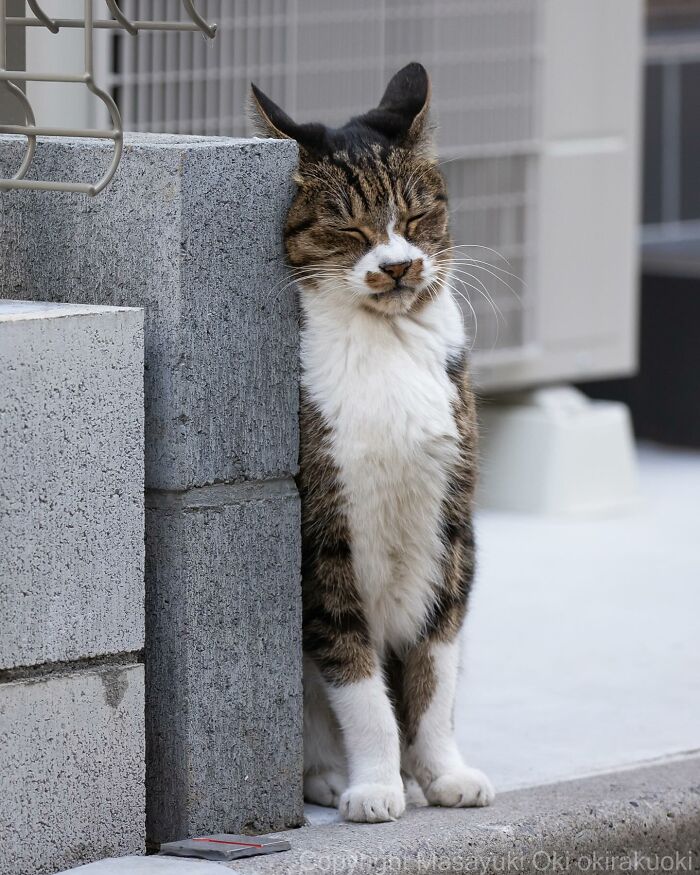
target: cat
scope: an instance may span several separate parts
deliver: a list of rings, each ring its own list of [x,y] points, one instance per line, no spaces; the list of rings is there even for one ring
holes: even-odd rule
[[[454,738],[453,711],[459,656],[459,638],[474,572],[475,546],[471,519],[477,434],[474,401],[468,378],[463,321],[449,286],[451,252],[445,184],[437,165],[429,123],[430,81],[424,66],[412,62],[393,76],[378,106],[335,130],[318,123],[298,124],[253,84],[252,102],[261,135],[295,139],[299,148],[297,190],[283,229],[286,255],[299,286],[301,305],[300,491],[302,502],[302,567],[304,674],[304,795],[309,802],[336,807],[347,821],[376,822],[398,819],[406,807],[404,782],[417,782],[429,804],[455,807],[488,805],[495,794],[486,775],[465,765]]]

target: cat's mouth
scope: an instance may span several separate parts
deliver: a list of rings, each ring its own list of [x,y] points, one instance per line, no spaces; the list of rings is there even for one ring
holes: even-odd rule
[[[413,293],[417,290],[413,287],[405,284],[399,284],[389,289],[381,292],[372,293],[370,297],[375,301],[384,300],[388,300],[400,297],[407,293]]]

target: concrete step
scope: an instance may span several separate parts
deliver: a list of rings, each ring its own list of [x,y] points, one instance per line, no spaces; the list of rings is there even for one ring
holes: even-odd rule
[[[477,872],[483,875],[530,872],[660,871],[672,862],[673,872],[700,869],[700,755],[664,764],[509,792],[498,797],[492,807],[480,809],[413,809],[396,823],[365,825],[343,823],[306,827],[289,834],[293,850],[282,854],[240,860],[227,865],[241,875],[276,875],[280,873],[375,875],[396,870],[402,873]]]

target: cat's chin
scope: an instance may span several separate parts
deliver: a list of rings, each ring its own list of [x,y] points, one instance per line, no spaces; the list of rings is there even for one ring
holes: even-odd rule
[[[379,314],[387,316],[404,315],[411,311],[419,298],[419,291],[406,287],[401,287],[384,292],[367,294],[363,300],[363,306],[367,309]]]

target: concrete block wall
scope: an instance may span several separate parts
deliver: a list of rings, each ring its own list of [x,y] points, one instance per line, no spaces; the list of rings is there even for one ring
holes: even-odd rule
[[[143,397],[143,314],[137,309],[0,301],[0,604],[0,833],[3,837],[3,872],[9,875],[37,875],[113,854],[138,852],[144,848],[145,816],[144,771],[144,606]]]
[[[283,261],[281,234],[297,156],[294,142],[140,135],[127,138],[122,166],[110,187],[95,200],[61,194],[8,193],[0,203],[0,295],[145,307],[146,501],[146,568],[147,826],[153,844],[203,831],[264,832],[302,822],[301,640],[299,500],[294,484],[298,455],[298,335],[295,299]],[[54,139],[41,144],[37,168],[58,178],[97,178],[110,155],[106,144]],[[20,154],[19,141],[0,137],[0,170],[13,166]]]

